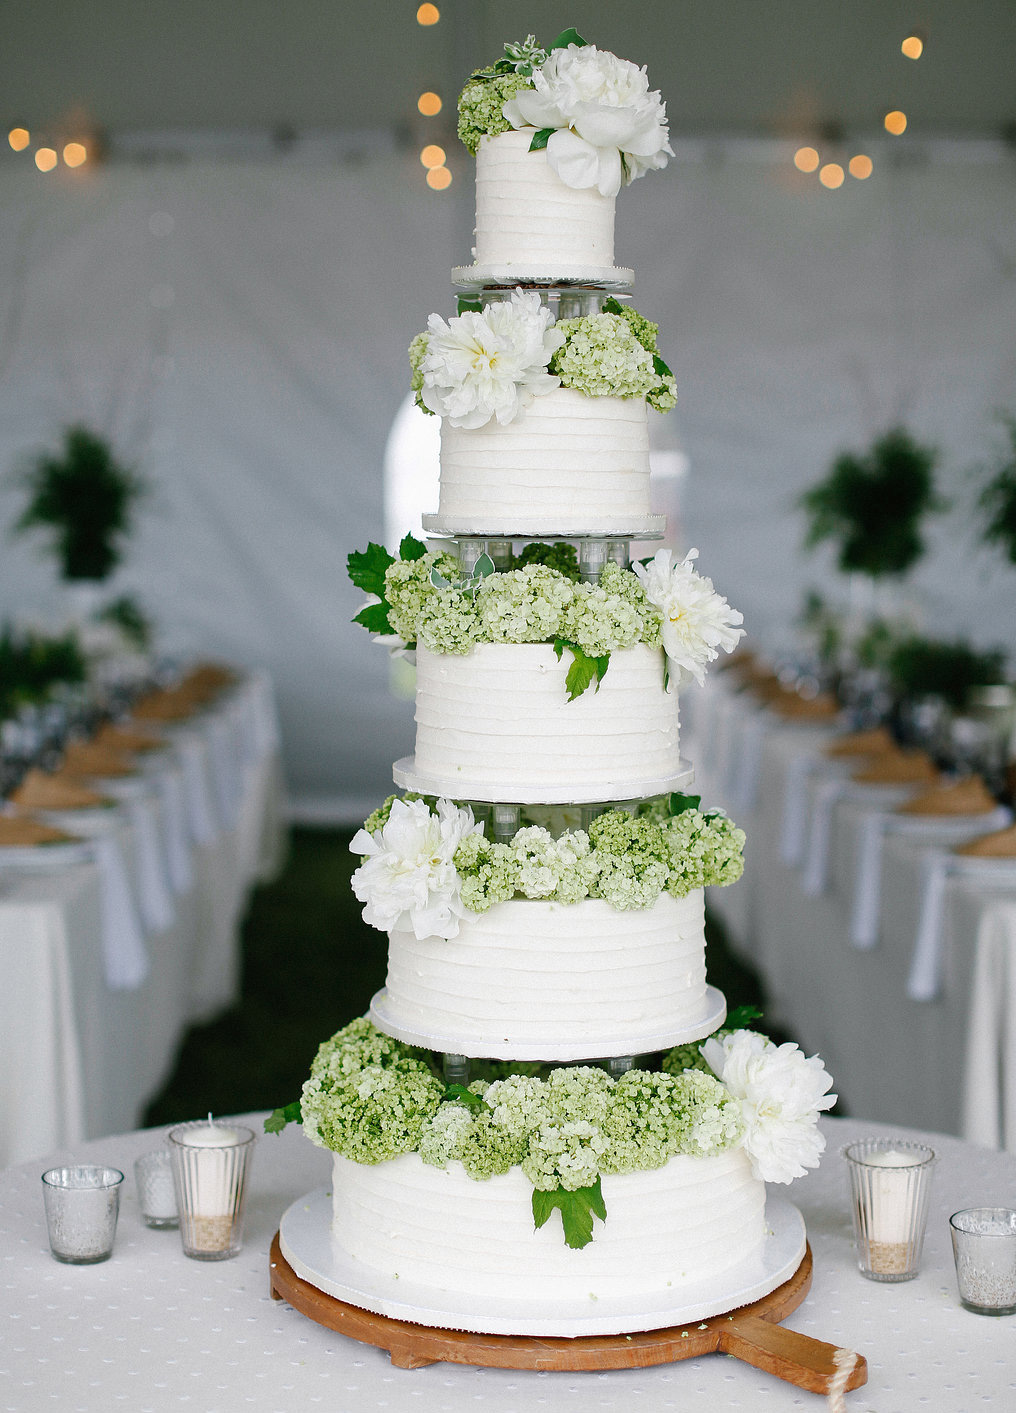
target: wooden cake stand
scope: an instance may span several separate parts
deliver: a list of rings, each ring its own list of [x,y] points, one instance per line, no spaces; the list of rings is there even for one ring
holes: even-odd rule
[[[528,1370],[591,1371],[646,1367],[698,1357],[713,1352],[726,1353],[803,1389],[825,1395],[833,1386],[845,1391],[858,1388],[868,1380],[864,1357],[847,1354],[845,1363],[836,1347],[783,1327],[779,1323],[800,1305],[812,1284],[812,1257],[809,1245],[797,1271],[780,1287],[755,1303],[694,1324],[632,1334],[567,1338],[482,1334],[423,1326],[366,1311],[329,1295],[298,1276],[282,1254],[277,1232],[270,1248],[270,1292],[273,1299],[285,1301],[314,1322],[356,1340],[387,1350],[395,1367],[414,1370],[438,1362]],[[855,1362],[844,1379],[844,1368],[852,1358]]]

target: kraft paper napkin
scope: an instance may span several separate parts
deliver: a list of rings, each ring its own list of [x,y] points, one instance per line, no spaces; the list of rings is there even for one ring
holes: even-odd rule
[[[836,757],[879,755],[897,751],[897,746],[887,728],[881,726],[875,728],[847,733],[827,743],[824,749],[827,756]]]
[[[11,802],[20,809],[54,811],[83,809],[100,807],[108,803],[102,795],[82,785],[79,781],[60,772],[50,774],[34,767],[26,775],[20,785],[10,796]]]
[[[8,815],[0,814],[0,848],[29,848],[59,843],[67,843],[76,842],[74,837],[61,830],[24,815]]]

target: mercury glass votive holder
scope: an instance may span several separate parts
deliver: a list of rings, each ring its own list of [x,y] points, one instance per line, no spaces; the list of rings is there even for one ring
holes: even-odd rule
[[[42,1174],[44,1201],[51,1252],[56,1260],[69,1264],[93,1264],[107,1260],[112,1253],[118,1217],[120,1190],[125,1174],[111,1167],[90,1165],[69,1165],[48,1170]]]
[[[168,1133],[179,1218],[179,1228],[184,1254],[194,1259],[212,1261],[227,1259],[238,1254],[242,1247],[246,1189],[255,1137],[251,1129],[241,1125],[210,1125],[202,1121],[178,1125]],[[215,1141],[217,1135],[223,1135],[221,1142]]]
[[[852,1214],[860,1272],[866,1277],[877,1282],[898,1282],[912,1279],[918,1274],[927,1220],[931,1170],[936,1157],[932,1149],[913,1141],[891,1138],[869,1138],[847,1145],[843,1150],[849,1174]]]
[[[144,1154],[135,1161],[134,1170],[140,1210],[146,1226],[158,1229],[176,1229],[179,1224],[177,1204],[173,1176],[171,1155],[168,1149],[160,1149]]]
[[[981,1207],[956,1212],[949,1219],[958,1286],[962,1306],[975,1313],[998,1316],[1016,1314],[1016,1211],[1007,1208]]]

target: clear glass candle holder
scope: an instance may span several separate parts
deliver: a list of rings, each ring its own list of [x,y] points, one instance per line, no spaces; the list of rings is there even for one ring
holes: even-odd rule
[[[914,1141],[890,1138],[868,1138],[843,1148],[849,1174],[853,1220],[860,1272],[872,1281],[897,1282],[912,1279],[918,1274],[927,1220],[931,1170],[935,1159],[933,1150]]]
[[[51,1252],[56,1260],[69,1264],[93,1264],[107,1260],[112,1253],[118,1217],[120,1190],[125,1174],[111,1167],[88,1165],[69,1165],[48,1170],[42,1174],[44,1201]]]
[[[982,1207],[960,1211],[950,1216],[950,1227],[959,1293],[962,1305],[974,1313],[998,1316],[1016,1314],[1016,1211],[1005,1208]]]
[[[143,1155],[135,1161],[134,1170],[140,1210],[146,1226],[157,1229],[176,1229],[179,1224],[177,1204],[173,1176],[171,1155],[168,1149],[158,1149]]]
[[[184,1254],[194,1259],[212,1261],[227,1259],[238,1254],[242,1247],[246,1186],[255,1137],[251,1128],[230,1123],[220,1124],[197,1121],[177,1126],[168,1133],[179,1219],[179,1227]]]

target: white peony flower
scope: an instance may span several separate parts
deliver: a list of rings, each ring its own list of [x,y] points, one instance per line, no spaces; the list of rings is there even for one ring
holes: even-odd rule
[[[694,564],[699,550],[691,549],[683,561],[673,565],[671,550],[662,548],[647,565],[633,563],[632,568],[639,578],[650,602],[661,611],[663,645],[670,663],[672,687],[686,686],[693,679],[701,684],[704,680],[706,664],[716,659],[720,648],[730,653],[745,632],[737,626],[743,622],[743,615],[730,607],[725,598],[715,591],[711,580],[695,571]]]
[[[653,169],[662,168],[671,152],[664,104],[658,91],[650,91],[645,70],[593,45],[575,46],[554,50],[544,64],[533,72],[533,89],[522,89],[503,105],[504,116],[516,129],[527,126],[555,129],[547,144],[548,161],[562,181],[573,188],[596,187],[603,196],[614,196],[622,185]]]
[[[363,921],[384,931],[411,925],[418,940],[430,936],[452,939],[459,933],[459,920],[466,912],[460,897],[460,881],[452,860],[459,843],[468,835],[482,832],[482,825],[476,824],[470,809],[456,807],[450,800],[440,799],[433,814],[423,800],[393,802],[389,818],[381,830],[373,835],[361,828],[350,843],[350,850],[365,859],[352,876],[353,894],[364,904]]]
[[[826,1141],[817,1128],[818,1112],[834,1106],[837,1096],[827,1092],[833,1082],[818,1056],[806,1057],[794,1043],[778,1045],[756,1032],[740,1030],[718,1039],[710,1038],[699,1049],[718,1079],[739,1102],[746,1129],[743,1144],[756,1176],[763,1181],[785,1183],[805,1174],[807,1168],[817,1166]]]
[[[564,343],[565,335],[554,327],[554,315],[541,303],[537,291],[515,290],[508,301],[488,305],[481,311],[468,311],[447,321],[435,314],[430,317],[427,350],[420,365],[423,381],[420,396],[428,409],[448,419],[452,426],[473,429],[484,426],[493,416],[502,425],[509,423],[537,396],[558,388],[561,379],[547,371],[551,356]]]

